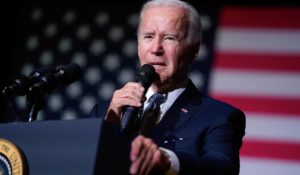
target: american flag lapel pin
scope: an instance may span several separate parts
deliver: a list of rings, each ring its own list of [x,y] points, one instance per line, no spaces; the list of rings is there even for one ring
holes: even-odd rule
[[[188,110],[184,108],[181,108],[181,111],[185,113],[188,113]]]

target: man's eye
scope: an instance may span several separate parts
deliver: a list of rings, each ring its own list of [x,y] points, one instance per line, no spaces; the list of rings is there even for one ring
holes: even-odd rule
[[[150,35],[146,35],[145,34],[144,39],[152,39],[154,37]]]
[[[171,37],[165,37],[165,40],[175,41],[176,39],[177,38]]]

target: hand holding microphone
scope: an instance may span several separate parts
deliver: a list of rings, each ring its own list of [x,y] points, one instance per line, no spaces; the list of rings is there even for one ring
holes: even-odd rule
[[[156,75],[157,75],[153,66],[145,64],[140,69],[136,77],[135,82],[130,82],[128,83],[120,89],[116,90],[113,95],[108,109],[106,115],[105,120],[116,125],[120,126],[120,131],[128,133],[133,131],[135,125],[135,121],[142,106],[142,104],[145,93],[152,83],[152,82]]]
[[[136,82],[140,84],[144,89],[144,90],[143,97],[144,95],[144,94],[152,84],[153,80],[157,75],[155,71],[154,67],[148,64],[144,64],[140,69],[138,74],[136,78]],[[130,132],[130,131],[133,127],[134,122],[137,117],[140,107],[128,106],[126,106],[124,111],[125,111],[121,121],[121,131],[124,132]]]

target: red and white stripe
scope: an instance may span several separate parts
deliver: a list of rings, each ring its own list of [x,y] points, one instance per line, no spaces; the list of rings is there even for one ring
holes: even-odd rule
[[[226,7],[221,11],[219,27],[217,31],[215,50],[215,59],[210,82],[210,94],[216,98],[229,103],[243,110],[246,114],[246,133],[243,146],[241,150],[241,175],[251,175],[255,174],[264,175],[300,175],[300,8],[274,7]]]

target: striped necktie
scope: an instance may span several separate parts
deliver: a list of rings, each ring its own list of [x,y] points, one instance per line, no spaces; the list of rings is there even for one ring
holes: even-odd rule
[[[166,101],[166,97],[162,94],[158,93],[155,93],[150,97],[148,107],[147,105],[142,115],[141,127],[139,133],[140,134],[145,136],[149,136],[152,132],[160,115],[160,105]]]

